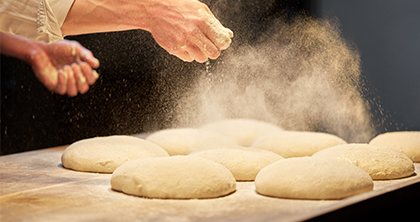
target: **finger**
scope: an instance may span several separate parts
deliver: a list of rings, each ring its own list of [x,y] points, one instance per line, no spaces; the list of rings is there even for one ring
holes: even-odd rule
[[[95,71],[94,73],[90,65],[86,63],[82,62],[84,63],[79,64],[81,69],[82,74],[84,75],[89,85],[93,85],[95,83],[99,76],[98,75]],[[96,73],[96,76],[95,74]]]
[[[74,73],[71,67],[69,66],[65,66],[64,68],[66,71],[68,75],[67,84],[67,95],[72,96],[76,96],[77,94],[77,90],[76,81],[74,75]]]
[[[80,55],[81,60],[88,63],[92,68],[98,68],[100,64],[99,60],[94,57],[91,51],[88,50],[82,47]]]
[[[190,45],[186,47],[189,54],[192,58],[198,62],[202,63],[206,61],[208,58],[208,56],[201,51],[197,46],[188,44]]]
[[[84,75],[83,76],[82,71],[79,65],[79,64],[74,63],[71,65],[74,75],[74,77],[76,81],[77,90],[82,94],[86,93],[88,91],[89,87],[89,86]]]
[[[54,91],[59,94],[62,95],[64,95],[66,93],[67,89],[67,73],[62,69],[61,68],[58,72],[58,82],[55,90]]]
[[[194,60],[187,51],[183,51],[179,52],[176,56],[186,62],[190,62],[194,61]]]
[[[71,54],[73,57],[76,56],[76,52],[78,51],[76,51],[79,46],[79,43],[77,42],[72,42],[71,47]]]
[[[220,50],[215,46],[211,40],[198,29],[196,29],[196,31],[187,37],[190,39],[191,43],[196,45],[196,46],[206,57],[206,58],[203,62],[207,60],[207,58],[216,59],[220,54]]]
[[[233,32],[229,29],[225,28],[217,19],[210,14],[202,10],[198,12],[200,12],[204,22],[199,25],[199,26],[203,31],[206,36],[221,50],[223,50],[229,47],[231,43],[231,38],[233,38]]]
[[[199,11],[205,9],[203,10],[214,17],[213,13],[210,11],[209,7],[205,4],[200,2],[202,5],[203,9],[199,9]]]
[[[78,59],[87,63],[94,68],[98,68],[99,66],[99,60],[94,57],[92,52],[84,47],[78,42],[77,41],[73,41],[71,44],[71,53],[73,57],[76,57],[76,61]]]
[[[44,63],[42,67],[40,67],[40,64],[39,63],[32,66],[35,75],[39,80],[48,90],[53,91],[55,88],[57,84],[57,77],[58,73],[56,69],[53,65],[49,63],[45,64]]]
[[[223,34],[219,34],[216,41],[219,41],[217,42],[221,43],[220,49],[223,50],[227,49],[230,45],[232,41],[231,38],[233,38],[233,31],[227,28],[225,28],[225,33]]]
[[[179,47],[174,47],[173,50],[175,51],[169,52],[179,57],[185,61],[191,62],[191,61],[195,60],[199,62],[203,62],[207,60],[207,55],[203,54],[203,53],[199,48],[192,44],[188,43],[185,43]],[[181,58],[181,56],[185,56],[185,58]]]
[[[99,77],[99,75],[96,70],[93,70],[92,73],[97,80]]]
[[[195,60],[194,59],[189,53],[186,49],[187,48],[186,44],[185,44],[178,47],[174,46],[170,48],[168,48],[164,47],[164,49],[168,51],[171,55],[175,55],[176,56],[182,60],[187,62],[191,62]]]

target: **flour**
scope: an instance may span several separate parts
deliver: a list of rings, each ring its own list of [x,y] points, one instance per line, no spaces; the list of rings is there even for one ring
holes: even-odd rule
[[[306,131],[318,131],[332,133],[349,142],[368,142],[376,132],[373,126],[369,102],[363,97],[364,83],[361,77],[360,55],[353,45],[347,42],[341,35],[338,22],[333,20],[318,20],[302,17],[296,19],[291,23],[278,21],[267,33],[261,33],[261,39],[257,39],[255,44],[251,46],[244,45],[233,50],[228,50],[223,53],[222,63],[212,63],[212,76],[224,76],[222,81],[207,81],[207,75],[196,75],[202,77],[199,82],[179,99],[174,112],[178,114],[174,123],[176,127],[184,126],[193,127],[228,118],[250,118],[273,123],[287,130]]]
[[[220,21],[215,18],[206,11],[204,11],[200,9],[199,12],[204,19],[204,20],[210,28],[210,34],[215,35],[215,39],[211,39],[215,42],[217,47],[222,50],[227,49],[230,45],[232,41],[231,38],[233,38],[233,32],[229,29],[224,27],[220,22]]]

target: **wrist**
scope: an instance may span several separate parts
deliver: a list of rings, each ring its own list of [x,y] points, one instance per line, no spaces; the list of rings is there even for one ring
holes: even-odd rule
[[[44,43],[28,40],[30,41],[25,42],[26,48],[26,50],[24,50],[24,57],[20,59],[32,65],[33,66],[36,60],[37,62],[38,58],[38,57],[42,56],[43,52],[44,53],[43,49],[46,44]]]

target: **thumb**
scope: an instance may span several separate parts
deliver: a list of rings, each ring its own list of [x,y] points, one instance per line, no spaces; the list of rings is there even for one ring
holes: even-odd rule
[[[92,52],[79,44],[76,47],[78,48],[75,50],[72,49],[72,55],[76,54],[76,60],[79,59],[82,61],[86,62],[93,68],[98,68],[100,64],[98,59],[94,57]],[[76,53],[73,53],[74,52]]]

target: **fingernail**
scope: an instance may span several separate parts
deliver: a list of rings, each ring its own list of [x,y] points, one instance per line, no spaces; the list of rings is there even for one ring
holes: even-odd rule
[[[80,83],[85,83],[86,82],[86,78],[82,75],[78,74],[79,75],[79,79]]]
[[[94,58],[93,57],[93,62],[97,68],[98,66],[99,68],[100,63],[98,59]]]
[[[96,80],[97,79],[99,78],[99,74],[95,71],[97,70],[92,70],[92,73]]]
[[[219,40],[217,41],[220,46],[221,51],[222,50],[226,49],[230,46],[231,42],[231,39],[229,38],[219,38],[221,39],[217,39]]]
[[[229,38],[233,38],[234,36],[233,31],[227,28],[226,27],[229,37]]]

